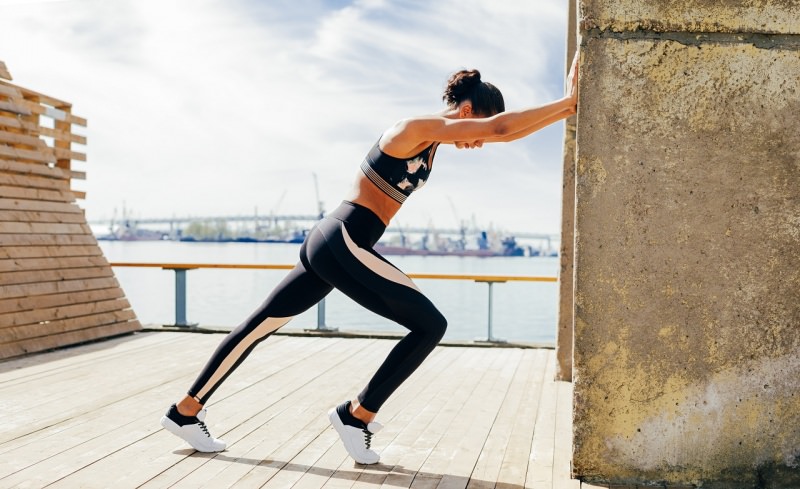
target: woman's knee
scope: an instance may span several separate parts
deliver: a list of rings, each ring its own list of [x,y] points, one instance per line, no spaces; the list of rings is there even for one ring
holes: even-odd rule
[[[445,334],[448,325],[447,320],[438,310],[434,310],[434,313],[430,315],[429,321],[426,325],[430,335],[435,341],[437,343],[442,339]]]

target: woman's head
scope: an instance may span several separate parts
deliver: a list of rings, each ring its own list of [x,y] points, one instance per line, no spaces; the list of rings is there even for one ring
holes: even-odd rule
[[[490,117],[505,110],[503,95],[495,86],[487,82],[482,82],[480,72],[474,68],[473,70],[462,70],[455,73],[449,79],[442,99],[452,108],[457,108],[464,102],[471,102],[472,112],[476,117]]]

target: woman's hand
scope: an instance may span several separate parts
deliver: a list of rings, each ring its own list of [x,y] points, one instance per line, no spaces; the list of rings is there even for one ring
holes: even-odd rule
[[[579,52],[576,52],[567,78],[567,85],[566,96],[572,103],[572,111],[573,113],[577,112],[578,90],[578,72]]]

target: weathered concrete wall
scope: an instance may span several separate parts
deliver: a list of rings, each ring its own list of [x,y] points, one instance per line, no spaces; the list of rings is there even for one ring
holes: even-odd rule
[[[558,326],[556,348],[557,363],[556,380],[565,381],[572,381],[574,325],[574,252],[575,194],[576,116],[571,116],[565,122],[564,148],[563,155],[562,210],[561,241],[560,245],[559,296]],[[570,69],[577,47],[577,0],[568,0],[568,23],[566,37],[566,70]]]
[[[800,34],[800,24],[798,17],[800,3],[796,0],[588,0],[583,0],[581,13],[585,29],[598,28],[602,30],[621,32],[625,31],[698,32],[789,34]]]
[[[787,1],[714,2],[708,1],[583,1],[582,75],[577,137],[578,152],[576,221],[574,473],[583,479],[628,482],[703,483],[702,487],[800,487],[800,38],[800,5]],[[719,33],[698,35],[695,28]],[[657,17],[660,32],[651,32]],[[757,35],[727,34],[737,30]]]

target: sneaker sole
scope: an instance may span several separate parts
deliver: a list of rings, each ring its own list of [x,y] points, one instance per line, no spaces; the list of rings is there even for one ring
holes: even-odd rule
[[[215,453],[223,451],[225,448],[219,450],[209,449],[205,447],[199,447],[194,445],[191,441],[186,439],[183,435],[182,431],[180,430],[180,426],[166,416],[162,416],[160,423],[165,429],[186,442],[196,450],[205,453]]]
[[[349,442],[346,433],[344,425],[336,412],[336,408],[332,408],[328,413],[329,420],[331,424],[337,432],[345,447],[348,453],[357,463],[365,465],[375,464],[379,462],[379,458],[373,461],[366,461],[357,457],[352,453],[355,451]]]

